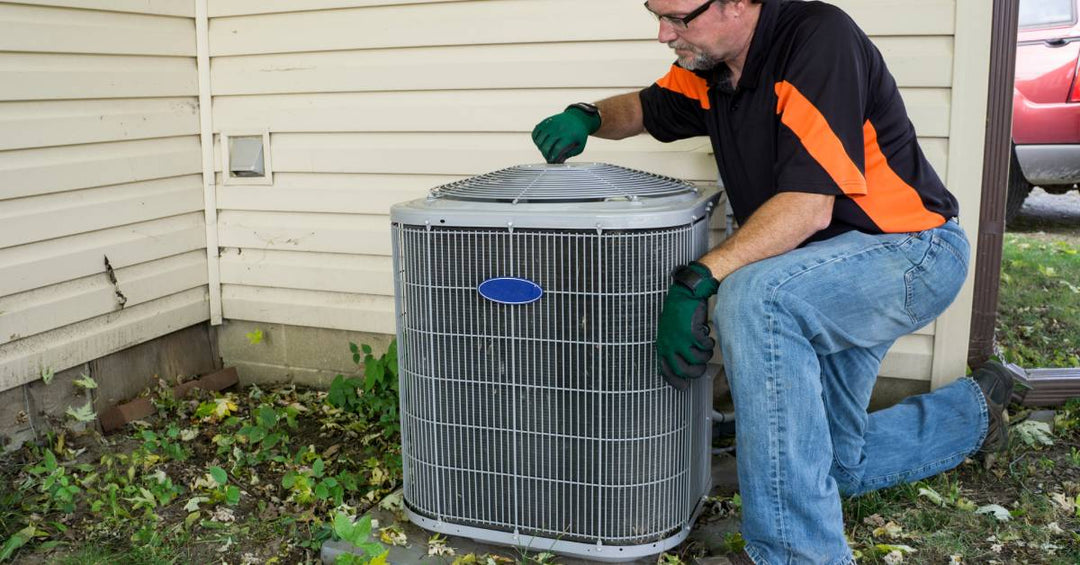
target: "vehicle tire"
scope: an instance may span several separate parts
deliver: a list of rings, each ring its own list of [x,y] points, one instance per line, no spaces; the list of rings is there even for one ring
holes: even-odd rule
[[[1076,189],[1075,185],[1064,184],[1062,185],[1045,185],[1039,186],[1049,194],[1060,195],[1066,194],[1071,191]]]
[[[1019,214],[1023,204],[1033,187],[1024,177],[1017,158],[1014,145],[1011,152],[1011,158],[1008,179],[1005,218],[1006,225],[1011,224]]]

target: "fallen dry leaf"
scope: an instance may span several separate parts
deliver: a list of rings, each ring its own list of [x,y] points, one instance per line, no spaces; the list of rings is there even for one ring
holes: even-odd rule
[[[407,536],[399,525],[392,525],[379,530],[379,537],[382,542],[394,546],[403,546],[407,545]]]
[[[885,521],[880,514],[873,514],[868,516],[863,519],[864,524],[871,526],[878,527],[885,525]]]
[[[1051,500],[1060,508],[1068,514],[1071,515],[1075,512],[1076,504],[1074,500],[1062,493],[1052,493],[1050,496]]]
[[[894,522],[890,521],[889,522],[880,527],[876,528],[872,533],[876,537],[900,538],[902,534],[902,527]]]

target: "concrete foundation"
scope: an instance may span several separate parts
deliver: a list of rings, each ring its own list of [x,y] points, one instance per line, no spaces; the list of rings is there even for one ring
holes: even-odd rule
[[[216,330],[208,324],[199,324],[98,359],[56,373],[48,385],[41,379],[0,393],[0,444],[6,450],[14,450],[27,441],[38,439],[48,430],[64,426],[75,429],[85,428],[64,417],[69,407],[78,408],[92,401],[95,412],[100,413],[111,406],[135,397],[147,387],[156,387],[159,377],[174,385],[178,377],[190,377],[215,371],[221,367],[217,344]],[[84,374],[93,377],[99,388],[88,391],[76,386],[73,382]]]
[[[235,366],[239,371],[241,387],[250,384],[292,384],[327,389],[337,374],[356,375],[361,371],[353,362],[349,342],[370,345],[376,357],[383,354],[394,337],[390,335],[277,324],[270,324],[227,319],[218,329],[220,352],[226,366]],[[258,331],[262,331],[262,341],[253,344],[248,335]]]

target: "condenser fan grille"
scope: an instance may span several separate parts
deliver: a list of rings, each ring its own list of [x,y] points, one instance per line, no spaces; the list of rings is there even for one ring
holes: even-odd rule
[[[586,163],[557,165],[522,165],[501,170],[441,186],[432,190],[432,197],[487,202],[593,202],[617,199],[631,200],[680,195],[698,191],[693,185],[671,178],[607,164]]]
[[[681,529],[700,496],[701,430],[693,425],[707,407],[706,397],[678,393],[659,378],[653,349],[656,323],[669,283],[669,267],[695,259],[704,223],[668,229],[612,232],[565,231],[400,227],[397,236],[403,250],[399,286],[403,302],[401,325],[402,428],[406,441],[403,457],[409,475],[404,494],[415,511],[438,520],[588,543],[600,540],[615,545],[655,542]],[[516,306],[494,303],[477,294],[477,286],[486,279],[509,273],[538,283],[545,290],[542,301]]]

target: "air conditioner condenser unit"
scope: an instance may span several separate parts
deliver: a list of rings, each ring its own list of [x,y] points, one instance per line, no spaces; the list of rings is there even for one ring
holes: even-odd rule
[[[681,392],[660,378],[654,348],[656,326],[673,268],[700,257],[708,248],[709,217],[719,193],[673,179],[603,163],[516,166],[433,189],[428,198],[395,205],[391,211],[398,334],[404,497],[409,518],[426,530],[603,561],[627,561],[665,551],[684,540],[710,486],[711,378],[701,378]]]

